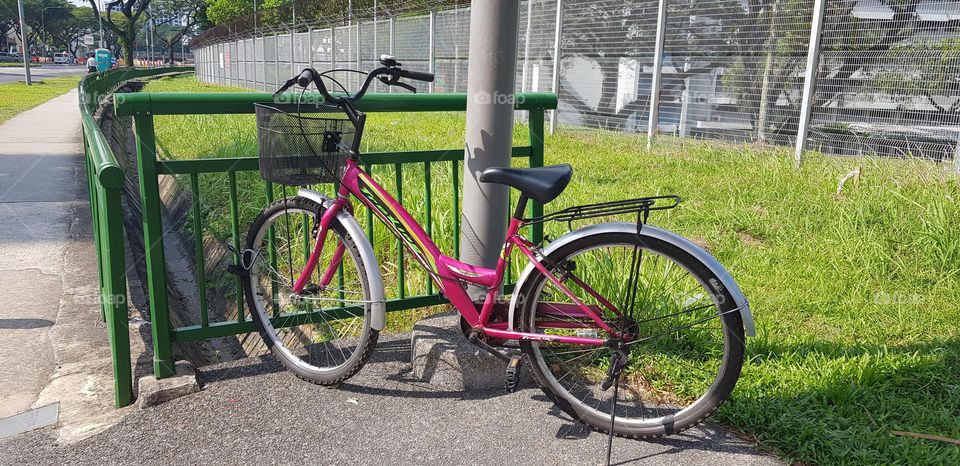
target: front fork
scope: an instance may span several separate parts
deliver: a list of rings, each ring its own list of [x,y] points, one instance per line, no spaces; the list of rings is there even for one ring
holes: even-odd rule
[[[347,198],[340,196],[335,202],[320,215],[320,224],[315,235],[316,242],[300,275],[295,282],[292,288],[292,292],[297,295],[302,294],[315,270],[319,262],[324,242],[329,231],[330,225],[343,208],[351,209]],[[326,288],[339,268],[345,252],[345,246],[343,241],[338,241],[333,257],[323,274],[321,280],[318,285],[321,290]]]

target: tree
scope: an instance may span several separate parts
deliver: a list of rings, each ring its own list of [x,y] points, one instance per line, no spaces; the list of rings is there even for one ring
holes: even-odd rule
[[[164,44],[169,54],[168,59],[172,65],[174,57],[174,46],[182,40],[187,33],[193,29],[203,17],[207,6],[204,0],[154,0],[154,4],[155,23],[153,30],[153,35]]]
[[[52,23],[46,22],[47,34],[47,41],[57,47],[61,47],[75,57],[76,57],[81,44],[81,39],[85,36],[94,32],[97,28],[97,24],[93,10],[87,7],[77,7],[70,10],[69,16],[58,20]]]
[[[116,36],[120,43],[127,66],[133,66],[134,50],[137,43],[138,22],[152,0],[114,0],[106,5],[106,15],[103,19],[103,25]],[[96,0],[88,0],[92,8],[96,13],[96,20],[103,16],[97,8]],[[123,16],[119,17],[113,17],[114,9]]]

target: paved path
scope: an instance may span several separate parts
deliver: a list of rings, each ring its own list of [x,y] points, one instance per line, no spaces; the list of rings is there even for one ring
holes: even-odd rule
[[[85,73],[85,67],[77,65],[60,65],[44,64],[42,67],[36,68],[31,67],[31,76],[33,81],[41,81],[45,78],[79,74]],[[22,66],[20,67],[4,67],[0,68],[0,83],[7,83],[20,81],[24,81],[24,70]]]
[[[526,388],[510,395],[498,390],[481,394],[437,390],[408,379],[409,336],[383,336],[371,363],[339,389],[327,389],[303,382],[282,369],[271,357],[252,358],[200,370],[203,391],[144,411],[136,411],[107,431],[63,448],[52,445],[49,431],[42,430],[0,442],[0,464],[15,458],[20,464],[104,463],[128,464],[299,463],[326,464],[512,464],[530,465],[551,464],[576,465],[603,464],[606,437],[583,428],[552,406],[537,388]],[[701,466],[719,464],[780,464],[776,459],[755,452],[750,444],[714,427],[704,427],[658,441],[615,440],[614,464],[683,464]]]
[[[0,391],[0,418],[59,401],[62,431],[69,439],[106,425],[123,414],[113,409],[112,381],[106,332],[99,315],[97,273],[84,178],[79,114],[76,90],[12,118],[0,126],[0,228]]]

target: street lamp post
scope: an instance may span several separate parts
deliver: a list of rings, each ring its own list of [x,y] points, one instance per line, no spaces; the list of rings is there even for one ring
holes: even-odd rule
[[[97,5],[98,3],[98,8],[97,15],[99,26],[99,48],[104,48],[104,41],[102,21],[102,1],[98,0]]]
[[[24,65],[25,81],[28,86],[32,84],[30,68],[30,60],[27,39],[26,26],[24,16],[23,0],[18,0],[18,10],[20,26],[22,53]]]

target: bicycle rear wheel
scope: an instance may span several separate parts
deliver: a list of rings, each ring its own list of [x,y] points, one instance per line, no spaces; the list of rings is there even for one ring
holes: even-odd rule
[[[520,342],[530,368],[546,395],[567,413],[600,431],[609,432],[613,407],[617,407],[613,434],[642,439],[672,434],[693,426],[714,412],[729,396],[741,371],[744,350],[742,321],[732,297],[706,265],[676,245],[644,234],[605,232],[574,240],[549,254],[543,262],[583,303],[602,312],[604,320],[615,332],[633,333],[627,364],[620,378],[618,401],[613,403],[613,390],[602,390],[613,353],[610,348],[526,340]],[[519,326],[524,332],[596,337],[604,339],[612,337],[582,313],[570,312],[572,301],[541,273],[535,271],[523,285]],[[577,284],[577,280],[594,289],[622,313],[619,317]],[[635,276],[635,291],[629,291],[630,275]]]
[[[303,293],[295,296],[291,288],[302,273],[307,258],[315,245],[321,207],[310,199],[295,197],[280,200],[265,208],[251,226],[247,239],[247,249],[253,251],[253,260],[245,290],[253,318],[264,341],[276,358],[286,367],[304,380],[323,385],[336,385],[355,374],[368,360],[377,342],[379,332],[371,327],[370,287],[357,245],[358,239],[353,238],[337,218],[331,222],[319,262]],[[321,288],[322,275],[337,253],[338,246],[342,246],[341,266],[335,271],[328,285]]]

